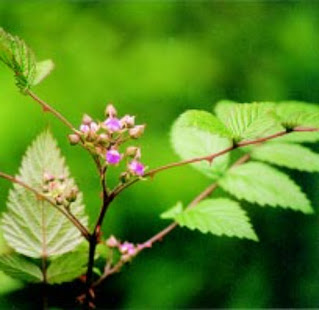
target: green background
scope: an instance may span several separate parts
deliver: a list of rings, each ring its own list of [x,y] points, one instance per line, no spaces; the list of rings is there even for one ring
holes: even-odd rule
[[[187,109],[204,109],[210,111],[219,99],[228,99],[243,102],[293,99],[319,103],[318,85],[319,79],[319,2],[301,1],[122,1],[111,2],[13,1],[0,1],[0,25],[7,30],[24,38],[36,53],[39,59],[52,58],[56,64],[55,72],[34,91],[48,101],[74,124],[79,125],[83,112],[102,120],[105,105],[112,101],[122,115],[128,113],[137,116],[138,122],[147,124],[147,131],[138,144],[142,147],[143,161],[152,168],[178,159],[170,146],[169,131],[172,123],[180,113]],[[176,230],[162,243],[140,255],[124,272],[109,279],[98,291],[97,306],[102,307],[132,308],[239,307],[319,307],[319,215],[307,216],[289,211],[245,205],[260,238],[260,243],[203,235],[183,229]],[[69,131],[50,115],[44,114],[32,100],[19,94],[14,84],[11,72],[0,65],[0,170],[12,174],[17,174],[19,163],[28,144],[45,128],[49,127],[57,138],[72,172],[85,196],[87,210],[93,220],[97,216],[100,204],[98,178],[88,155],[79,148],[69,146],[66,137]],[[108,214],[103,228],[106,236],[113,233],[123,240],[141,242],[166,225],[157,215],[181,200],[187,205],[210,181],[189,166],[163,173],[151,181],[141,182],[114,202]],[[0,309],[34,309],[42,305],[38,287],[24,285],[0,274]],[[49,306],[63,308],[74,307],[73,299],[77,292],[77,284],[54,287],[50,293]],[[314,208],[318,210],[318,174],[294,173],[293,176],[312,200]],[[9,184],[0,179],[0,210],[4,210]]]

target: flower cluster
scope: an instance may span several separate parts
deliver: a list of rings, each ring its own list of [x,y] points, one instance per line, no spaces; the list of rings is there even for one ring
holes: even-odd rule
[[[43,193],[49,197],[53,198],[57,205],[61,205],[67,208],[69,208],[72,202],[76,200],[79,192],[78,187],[72,183],[63,175],[56,177],[46,171],[43,176],[43,184],[42,189]]]
[[[100,157],[105,166],[115,166],[124,160],[126,160],[126,171],[121,174],[120,178],[122,182],[127,181],[130,177],[135,176],[142,177],[145,172],[145,167],[141,162],[141,152],[139,148],[134,146],[127,147],[125,151],[121,152],[120,147],[122,144],[133,139],[137,139],[141,137],[145,129],[145,125],[135,125],[135,116],[125,115],[119,119],[115,107],[110,103],[105,110],[106,119],[100,122],[92,120],[91,116],[85,115],[83,117],[82,122],[77,133],[69,135],[69,142],[74,145],[80,143],[82,143],[91,153]]]
[[[113,249],[117,249],[121,255],[121,260],[125,262],[126,262],[130,261],[133,257],[137,255],[139,251],[145,248],[149,248],[153,245],[150,243],[140,244],[136,244],[136,245],[132,243],[127,241],[121,242],[112,235],[106,240],[106,244],[109,248]]]

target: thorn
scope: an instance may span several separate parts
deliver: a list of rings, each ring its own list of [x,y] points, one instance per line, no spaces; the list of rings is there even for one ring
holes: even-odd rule
[[[208,160],[207,161],[211,166],[214,160],[214,157],[209,157],[204,160]]]
[[[46,113],[44,112],[49,112],[49,108],[45,107],[47,106],[42,106],[43,112]]]
[[[95,299],[95,293],[92,287],[89,291],[89,293],[92,299]]]

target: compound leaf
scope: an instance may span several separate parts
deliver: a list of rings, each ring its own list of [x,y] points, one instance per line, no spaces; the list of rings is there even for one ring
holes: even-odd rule
[[[188,159],[198,157],[207,156],[223,150],[232,145],[231,139],[224,137],[228,135],[228,131],[215,116],[210,113],[203,111],[189,110],[182,114],[174,123],[171,133],[171,139],[173,147],[179,156],[183,159]],[[226,154],[215,159],[212,164],[208,163],[207,161],[203,161],[192,164],[193,166],[204,174],[214,179],[218,178],[220,175],[227,167],[229,159],[229,154]]]
[[[279,207],[288,208],[308,214],[313,212],[312,208],[309,201],[306,196],[301,190],[287,175],[264,163],[250,162],[229,170],[219,181],[220,186],[226,191],[235,196],[236,198],[245,200],[249,202],[258,204],[262,206],[268,205],[274,207]]]
[[[309,149],[303,146],[290,143],[285,143],[269,142],[257,147],[252,149],[251,156],[255,159],[271,163],[276,165],[298,170],[302,171],[313,172],[319,172],[319,154],[314,153]]]
[[[192,230],[197,229],[203,233],[207,233],[209,232],[215,235],[220,236],[224,235],[230,237],[234,237],[250,239],[258,242],[258,239],[245,212],[238,203],[229,199],[221,198],[216,199],[211,199],[203,200],[194,207],[176,215],[175,220],[180,226],[184,226]]]

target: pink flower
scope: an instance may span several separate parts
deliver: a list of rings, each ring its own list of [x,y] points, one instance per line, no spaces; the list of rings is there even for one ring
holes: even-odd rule
[[[121,159],[121,155],[118,151],[113,149],[114,150],[111,150],[107,151],[106,156],[106,161],[110,164],[115,165],[119,163]]]
[[[104,123],[104,124],[110,132],[116,132],[122,129],[122,125],[119,119],[118,119],[114,117],[109,117]]]
[[[133,160],[133,161],[129,163],[128,167],[131,173],[132,173],[139,176],[143,176],[145,172],[145,168],[144,165],[136,160]]]

